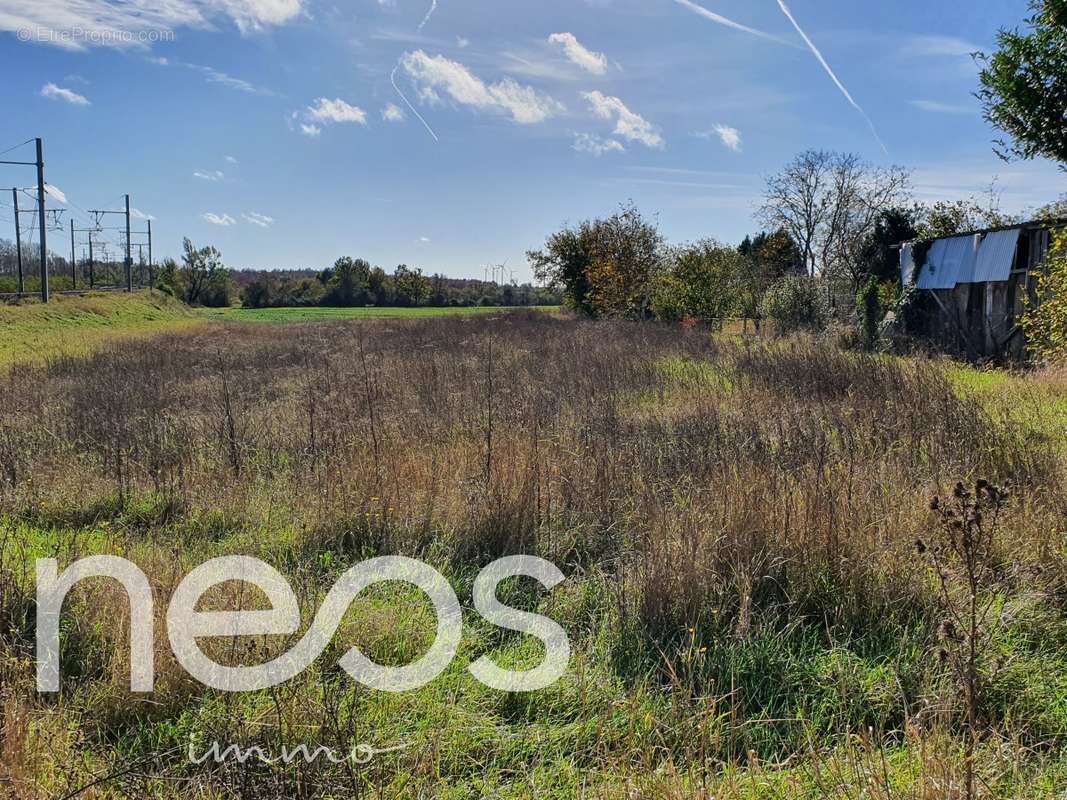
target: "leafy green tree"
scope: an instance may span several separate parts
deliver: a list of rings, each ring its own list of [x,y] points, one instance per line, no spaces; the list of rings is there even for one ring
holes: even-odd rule
[[[228,270],[223,263],[221,253],[211,245],[197,249],[186,237],[183,241],[183,261],[180,271],[180,282],[182,289],[182,297],[189,305],[202,305],[214,307],[228,306],[231,300],[232,288]]]
[[[562,293],[565,305],[573,310],[588,316],[596,316],[589,278],[589,272],[594,256],[597,222],[586,220],[574,228],[567,226],[547,238],[544,250],[527,251],[527,258],[538,281]]]
[[[774,233],[761,232],[754,237],[748,235],[738,248],[738,252],[750,260],[757,271],[773,281],[788,274],[801,274],[805,272],[804,257],[786,230],[780,229]]]
[[[436,272],[430,280],[431,286],[430,290],[429,305],[436,307],[440,307],[448,305],[444,276]]]
[[[157,268],[156,287],[162,291],[175,296],[182,297],[181,285],[180,266],[176,260],[171,257],[163,258],[161,265]]]
[[[430,281],[422,274],[422,270],[418,268],[412,269],[402,264],[397,267],[393,276],[393,282],[397,304],[404,306],[418,306],[429,295],[431,288]]]
[[[242,296],[242,307],[247,308],[265,308],[274,307],[277,295],[277,282],[271,276],[267,275],[253,281],[245,287]]]
[[[327,286],[326,302],[331,305],[348,307],[365,304],[368,296],[368,285],[371,266],[368,262],[362,259],[355,259],[345,256],[335,262],[331,271]]]
[[[279,276],[269,273],[264,273],[245,285],[242,294],[242,305],[247,308],[306,307],[322,304],[332,305],[332,301],[325,298],[326,289],[318,276],[298,279],[290,276]]]
[[[940,201],[929,206],[919,206],[917,210],[916,223],[918,238],[930,239],[956,235],[965,232],[979,229],[1001,227],[1018,223],[1018,217],[1001,211],[999,197],[992,186],[988,198],[971,197],[967,199],[952,201]]]
[[[773,233],[762,232],[753,237],[747,235],[737,250],[745,258],[745,267],[738,279],[736,287],[737,296],[736,311],[745,321],[753,319],[758,331],[761,323],[760,302],[769,287],[788,274],[805,274],[804,256],[788,233],[783,228]]]
[[[1022,319],[1022,325],[1031,353],[1036,361],[1059,364],[1067,363],[1067,231],[1062,230],[1056,233],[1042,268],[1037,272],[1035,292]]]
[[[861,261],[866,274],[881,283],[892,282],[897,283],[900,279],[900,253],[892,247],[915,239],[919,236],[917,209],[912,208],[898,207],[884,210],[880,213],[873,230],[867,238],[861,252]]]
[[[649,315],[653,280],[663,263],[664,240],[655,224],[645,219],[634,205],[630,204],[598,225],[594,246],[594,256],[590,269],[590,282],[595,303],[600,316],[641,318]]]
[[[979,53],[978,60],[984,67],[980,76],[982,87],[978,94],[987,120],[1013,139],[1010,143],[1003,140],[996,141],[997,154],[1004,158],[1014,156],[1026,159],[1045,157],[1058,162],[1067,171],[1067,30],[1067,0],[1031,0],[1032,15],[1027,21],[1031,31],[1003,30],[998,34],[998,50],[991,56]]]
[[[702,241],[674,249],[669,255],[667,268],[657,275],[652,296],[652,312],[657,319],[673,321],[691,317],[705,321],[721,320],[739,313],[739,285],[746,271],[746,260],[735,248],[724,246],[713,240]]]
[[[380,267],[373,267],[368,276],[368,288],[372,302],[377,306],[388,306],[392,300],[392,286],[391,281],[385,270]]]

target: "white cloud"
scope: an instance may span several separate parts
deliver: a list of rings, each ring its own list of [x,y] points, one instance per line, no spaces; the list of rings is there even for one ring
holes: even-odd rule
[[[220,226],[228,227],[236,224],[236,220],[227,213],[220,215],[210,212],[202,214],[202,219],[210,224]]]
[[[136,208],[131,207],[130,212],[131,217],[136,219],[143,220],[152,220],[157,219],[152,215],[148,214]]]
[[[249,223],[264,228],[268,228],[273,224],[274,220],[272,217],[254,212],[248,212],[242,214],[243,219]]]
[[[716,124],[710,131],[697,133],[696,136],[703,138],[718,138],[727,148],[736,152],[741,152],[742,140],[740,131],[735,128],[721,124]]]
[[[235,166],[238,162],[238,159],[231,155],[226,155],[224,158],[228,163],[235,164]]]
[[[603,119],[616,121],[614,133],[629,141],[636,141],[651,148],[662,149],[665,145],[665,141],[652,124],[640,115],[630,110],[620,98],[606,95],[598,91],[583,93],[583,97],[589,102],[595,114]]]
[[[303,11],[303,0],[168,0],[156,4],[136,0],[117,2],[106,0],[3,0],[0,4],[0,31],[16,32],[23,29],[36,32],[33,40],[72,50],[85,50],[92,46],[106,46],[120,48],[145,48],[151,40],[149,35],[184,27],[210,29],[216,19],[228,19],[243,32],[255,31],[289,22]]]
[[[506,72],[526,78],[558,82],[571,81],[578,79],[584,79],[584,75],[580,75],[568,65],[562,63],[556,58],[547,59],[532,57],[528,54],[520,54],[506,51],[501,54],[507,61],[500,67]]]
[[[431,242],[431,238],[424,236],[420,236],[417,241],[421,244],[426,244]]]
[[[312,124],[301,123],[300,126],[301,133],[311,138],[317,137],[321,134],[322,130],[319,126]]]
[[[919,109],[930,113],[953,114],[972,114],[976,113],[974,108],[966,106],[949,104],[937,101],[925,100],[913,100],[909,103]]]
[[[381,115],[383,120],[390,122],[403,122],[406,118],[406,114],[400,107],[393,103],[388,103],[382,110]]]
[[[331,100],[321,96],[315,101],[315,105],[308,107],[305,112],[308,118],[316,122],[327,123],[356,123],[366,125],[366,113],[363,109],[349,104],[339,98]]]
[[[195,170],[192,176],[207,181],[216,182],[221,180],[225,177],[223,172],[218,170]]]
[[[608,68],[608,58],[602,53],[591,51],[581,44],[573,34],[568,32],[552,33],[548,38],[549,43],[560,45],[569,60],[584,70],[595,75],[604,75]]]
[[[55,199],[62,204],[67,205],[67,198],[64,192],[54,185],[45,183],[45,193],[49,196]]]
[[[54,185],[45,183],[45,194],[56,200],[61,204],[67,205],[67,198],[64,192]],[[36,186],[22,190],[31,196],[36,198],[37,194]]]
[[[502,111],[510,115],[515,122],[523,124],[539,123],[565,110],[562,104],[529,86],[522,85],[509,78],[488,85],[463,65],[442,56],[431,57],[421,50],[407,53],[401,59],[401,64],[418,88],[419,97],[424,102],[432,103],[440,101],[438,90],[445,92],[457,103],[477,109]]]
[[[55,83],[49,82],[44,85],[40,91],[40,95],[46,98],[63,101],[75,105],[86,106],[91,103],[86,97],[71,90],[57,86]]]
[[[584,133],[578,133],[575,136],[572,148],[576,151],[590,154],[596,157],[613,152],[623,152],[626,150],[621,143],[613,139],[605,139],[594,134]]]
[[[303,10],[303,0],[205,0],[201,0],[202,4],[219,7],[230,16],[242,31],[257,30],[268,27],[281,25],[297,17]]]
[[[470,45],[470,40],[466,38],[461,36],[456,36],[456,44],[459,49],[464,49]]]

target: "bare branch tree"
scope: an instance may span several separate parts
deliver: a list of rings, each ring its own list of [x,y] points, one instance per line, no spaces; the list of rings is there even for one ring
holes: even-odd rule
[[[911,174],[899,167],[875,168],[853,156],[844,156],[834,170],[834,198],[832,204],[833,211],[824,246],[823,268],[851,281],[853,289],[858,289],[872,271],[864,256],[864,251],[882,213],[905,202]]]
[[[904,201],[910,180],[909,172],[899,167],[877,168],[864,161],[858,155],[809,150],[799,155],[779,173],[767,179],[764,203],[759,212],[760,220],[769,227],[785,229],[803,254],[810,275],[814,277],[817,272],[844,274],[858,286],[866,272],[861,255],[865,242],[874,229],[880,213]]]
[[[819,237],[819,233],[825,222],[829,198],[827,190],[834,153],[810,150],[800,154],[781,172],[767,179],[764,204],[758,211],[759,219],[770,229],[784,229],[789,233],[804,256],[806,268],[813,277],[816,269],[815,254]]]

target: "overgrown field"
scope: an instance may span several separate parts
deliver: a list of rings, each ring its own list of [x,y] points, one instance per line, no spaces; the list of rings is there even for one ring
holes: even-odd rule
[[[944,662],[940,587],[917,543],[937,541],[931,497],[983,478],[1011,490],[991,555],[996,582],[982,591],[1003,622],[988,633],[995,664],[978,695],[978,797],[1055,798],[1067,787],[1067,458],[1059,407],[1067,387],[1050,379],[1013,379],[995,387],[965,386],[943,363],[848,354],[816,340],[745,342],[653,324],[584,322],[551,315],[520,314],[273,326],[205,326],[42,366],[13,368],[0,381],[0,749],[0,794],[16,797],[349,798],[961,798],[965,721],[959,692]],[[336,662],[354,644],[380,664],[405,664],[424,652],[435,632],[431,605],[419,592],[393,584],[366,592],[349,610],[330,647],[306,672],[273,690],[228,695],[200,686],[174,661],[166,641],[165,600],[190,568],[224,553],[258,556],[279,569],[297,589],[305,626],[340,573],[361,559],[391,553],[423,558],[447,576],[464,606],[465,633],[457,660],[431,685],[406,695],[375,692],[353,683]],[[34,558],[53,555],[62,563],[96,552],[123,555],[149,574],[156,597],[156,688],[149,696],[129,692],[129,609],[116,583],[98,579],[75,586],[64,609],[61,694],[40,696],[34,688]],[[507,665],[534,666],[544,652],[536,640],[489,626],[470,607],[472,579],[495,556],[534,553],[559,565],[568,579],[550,593],[525,580],[508,583],[502,599],[559,621],[574,650],[567,674],[550,688],[526,695],[496,692],[475,681],[465,667],[484,653]],[[190,763],[212,740],[280,752],[283,745],[400,747],[366,764]],[[291,637],[251,637],[215,656],[230,663],[259,663],[291,646]],[[221,607],[260,607],[231,582],[212,591]]]
[[[193,309],[160,291],[141,290],[131,294],[120,292],[98,292],[79,296],[53,295],[49,304],[41,304],[32,297],[18,304],[0,305],[0,366],[29,363],[42,364],[53,358],[75,355],[85,356],[113,342],[184,329],[209,321],[291,323],[390,318],[418,319],[442,316],[508,313],[511,309],[496,307],[358,307],[354,308],[328,307],[245,309],[238,307],[222,309]],[[557,306],[533,306],[530,311],[556,312]]]
[[[242,322],[305,322],[350,319],[403,318],[420,318],[457,315],[463,316],[477,314],[495,314],[512,310],[507,308],[486,306],[452,307],[440,307],[421,306],[417,307],[308,307],[248,309],[238,307],[207,312],[209,317]],[[555,311],[557,306],[531,306],[530,310]]]

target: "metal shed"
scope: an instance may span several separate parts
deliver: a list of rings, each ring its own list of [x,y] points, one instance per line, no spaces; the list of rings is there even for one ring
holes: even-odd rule
[[[928,315],[925,333],[955,350],[977,357],[1020,357],[1026,352],[1019,323],[1028,296],[1033,290],[1032,271],[1043,262],[1049,246],[1051,230],[1067,226],[1067,219],[1050,222],[1031,222],[1000,228],[975,231],[935,240],[923,249],[917,241],[900,244],[900,264],[902,285],[914,292],[923,292],[932,298],[936,312]],[[916,253],[924,251],[924,264],[916,265]]]

